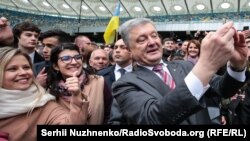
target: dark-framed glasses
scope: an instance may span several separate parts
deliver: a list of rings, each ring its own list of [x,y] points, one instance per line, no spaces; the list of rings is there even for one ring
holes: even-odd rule
[[[62,61],[62,62],[67,64],[72,62],[72,59],[75,59],[75,61],[82,61],[82,55],[80,54],[74,56],[73,57],[71,56],[63,56],[58,58]]]

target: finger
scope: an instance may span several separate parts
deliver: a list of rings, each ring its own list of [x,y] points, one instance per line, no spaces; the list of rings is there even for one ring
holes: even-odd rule
[[[234,29],[232,28],[231,28],[224,34],[223,38],[226,40],[230,40],[234,38],[234,36],[238,36],[239,35],[235,35],[236,33]],[[239,37],[235,37],[237,38]]]
[[[207,38],[209,39],[215,32],[210,32],[204,37]]]
[[[234,31],[235,29],[234,41],[237,42],[239,41],[239,35],[235,28],[233,26]]]
[[[224,24],[224,25],[219,28],[216,32],[219,36],[224,36],[233,26],[233,22],[231,21]]]
[[[239,43],[245,43],[245,38],[243,34],[244,33],[239,33],[239,41],[238,39]]]
[[[73,74],[73,77],[77,77],[78,70],[77,72],[76,70]]]
[[[41,71],[40,70],[39,74],[44,74],[45,72],[45,67],[43,67]]]
[[[246,47],[245,38],[243,34],[244,33],[239,33],[238,36],[238,42],[236,42],[233,44],[237,47]]]

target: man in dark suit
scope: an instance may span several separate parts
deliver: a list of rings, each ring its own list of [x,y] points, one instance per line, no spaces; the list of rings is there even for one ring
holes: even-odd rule
[[[34,64],[34,70],[36,75],[36,79],[41,85],[45,87],[47,79],[47,74],[51,67],[50,58],[52,49],[63,43],[70,42],[71,42],[71,38],[70,34],[58,29],[54,29],[41,33],[41,34],[39,38],[41,40],[43,48],[43,56],[45,60],[45,61],[37,63]]]
[[[246,74],[245,76],[247,57],[247,50],[244,39],[243,34],[237,33],[233,27],[233,23],[229,22],[225,24],[215,32],[210,32],[202,41],[200,58],[194,68],[191,63],[183,61],[162,62],[162,45],[154,23],[150,19],[138,18],[125,22],[120,28],[121,36],[125,44],[129,47],[138,66],[133,72],[125,74],[125,76],[113,83],[113,94],[119,105],[124,116],[129,124],[211,124],[211,122],[208,111],[206,107],[206,98],[218,95],[225,97],[229,97],[235,94],[238,89],[243,85],[246,79]],[[220,67],[228,63],[227,71],[223,77],[214,77],[214,75]]]
[[[120,78],[126,73],[130,72],[133,70],[133,66],[132,63],[133,63],[132,59],[132,55],[130,50],[128,46],[125,45],[122,39],[119,39],[115,44],[113,50],[113,59],[115,63],[115,65],[113,65],[107,68],[103,69],[98,72],[99,75],[102,75],[110,88],[111,89],[112,84]],[[126,124],[126,121],[124,120],[120,111],[119,105],[117,103],[115,99],[113,99],[113,103],[112,103],[110,119],[108,123],[113,125]]]
[[[35,51],[35,49],[38,44],[38,38],[41,31],[38,27],[38,26],[29,21],[25,21],[25,22],[20,23],[16,25],[13,27],[14,41],[14,46],[17,47],[29,55],[31,59],[33,64],[44,61],[44,59],[40,54]]]

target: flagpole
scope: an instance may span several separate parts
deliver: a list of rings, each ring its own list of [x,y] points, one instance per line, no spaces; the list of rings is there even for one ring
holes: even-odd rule
[[[115,43],[118,39],[118,30],[115,30],[116,35],[115,33],[116,36],[115,37]]]

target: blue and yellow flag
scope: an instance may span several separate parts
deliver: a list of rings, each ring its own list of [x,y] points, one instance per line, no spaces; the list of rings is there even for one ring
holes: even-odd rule
[[[116,33],[119,27],[119,23],[120,7],[120,3],[117,4],[117,5],[113,16],[109,22],[109,24],[108,24],[104,33],[104,39],[106,44],[110,44],[114,43],[115,37],[116,37]]]

